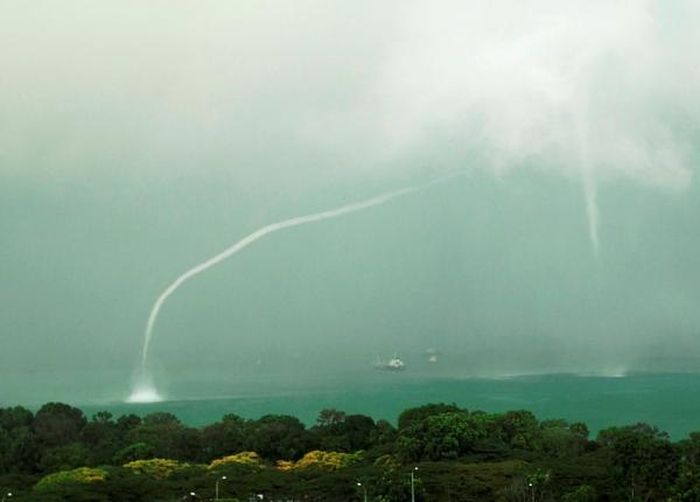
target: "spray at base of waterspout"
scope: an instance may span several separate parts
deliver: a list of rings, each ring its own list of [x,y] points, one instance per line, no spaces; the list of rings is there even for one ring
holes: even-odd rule
[[[163,396],[159,394],[149,377],[142,373],[137,379],[132,391],[130,395],[125,400],[126,403],[149,403],[160,402],[164,400]]]

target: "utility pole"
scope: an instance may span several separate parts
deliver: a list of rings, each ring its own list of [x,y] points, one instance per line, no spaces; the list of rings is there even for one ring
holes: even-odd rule
[[[368,502],[368,499],[367,490],[363,483],[362,483],[358,481],[356,484],[363,489],[364,498],[364,502]]]
[[[415,466],[411,472],[411,502],[415,502],[415,477],[414,473],[419,470],[417,466]]]
[[[215,487],[215,501],[219,501],[219,485],[220,481],[225,480],[228,478],[224,475],[217,479]]]

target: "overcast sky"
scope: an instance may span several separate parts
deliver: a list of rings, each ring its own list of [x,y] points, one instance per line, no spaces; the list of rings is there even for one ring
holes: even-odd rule
[[[137,364],[146,318],[156,296],[179,274],[262,225],[288,217],[331,208],[457,171],[465,174],[426,191],[362,213],[275,235],[188,284],[165,307],[154,337],[153,360],[171,370],[198,360],[224,365],[283,359],[290,355],[322,362],[343,353],[347,367],[363,367],[378,355],[398,351],[409,357],[431,347],[455,353],[450,370],[472,374],[649,367],[684,370],[696,363],[700,289],[697,168],[700,112],[699,1],[388,1],[384,2],[272,1],[0,1],[0,364],[16,369],[90,367],[132,368]]]

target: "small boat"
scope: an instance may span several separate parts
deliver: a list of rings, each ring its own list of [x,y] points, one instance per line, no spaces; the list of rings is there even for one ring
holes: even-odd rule
[[[382,361],[379,357],[373,367],[378,370],[395,371],[401,371],[405,369],[405,364],[399,357],[395,356],[387,361]]]
[[[426,349],[425,354],[426,359],[428,363],[433,364],[438,363],[439,359],[440,352],[433,348],[428,348],[430,349]]]

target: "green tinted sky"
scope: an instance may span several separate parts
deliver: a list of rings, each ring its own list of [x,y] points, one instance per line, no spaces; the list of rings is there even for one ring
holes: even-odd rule
[[[308,373],[316,366],[363,368],[378,355],[397,351],[410,360],[431,346],[449,354],[444,366],[456,374],[496,374],[551,370],[690,369],[697,364],[700,288],[697,168],[698,67],[692,49],[698,37],[689,21],[699,14],[692,2],[573,2],[495,3],[489,8],[470,3],[358,2],[0,2],[0,364],[17,370],[85,368],[129,370],[137,364],[147,314],[155,298],[177,275],[266,223],[359,200],[459,169],[465,176],[372,210],[274,235],[181,288],[164,307],[154,338],[153,364],[172,369],[201,364],[255,371],[258,359]],[[599,214],[600,256],[591,249],[583,182],[590,175]]]

